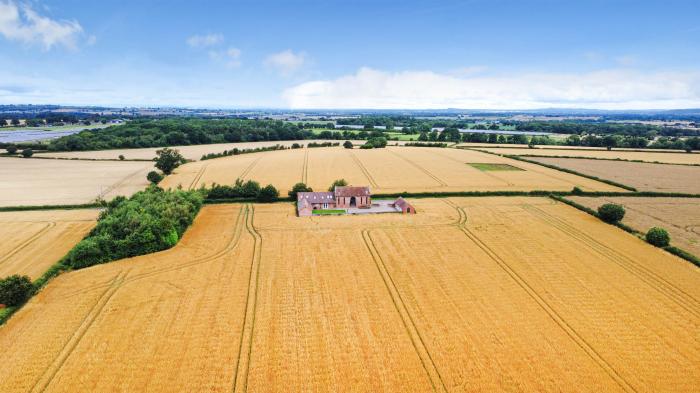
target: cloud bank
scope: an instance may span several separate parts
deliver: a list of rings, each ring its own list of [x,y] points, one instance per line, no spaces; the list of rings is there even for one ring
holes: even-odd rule
[[[83,35],[83,28],[76,20],[56,20],[41,15],[35,11],[27,4],[17,5],[13,0],[8,1],[0,1],[0,34],[9,40],[21,42],[28,45],[41,44],[46,51],[59,45],[69,49],[76,49],[78,40]]]
[[[536,73],[501,76],[486,76],[478,75],[471,77],[425,71],[386,72],[365,67],[352,74],[329,80],[309,81],[284,90],[282,97],[289,107],[301,109],[321,108],[430,109],[452,108],[475,109],[532,109],[553,107],[566,108],[623,109],[662,109],[700,107],[700,72],[644,72],[625,69],[615,69],[584,73]]]

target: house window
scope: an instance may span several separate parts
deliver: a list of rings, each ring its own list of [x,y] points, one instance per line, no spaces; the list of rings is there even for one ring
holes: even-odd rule
[[[328,203],[324,203],[323,206],[324,209],[327,209],[328,207]]]

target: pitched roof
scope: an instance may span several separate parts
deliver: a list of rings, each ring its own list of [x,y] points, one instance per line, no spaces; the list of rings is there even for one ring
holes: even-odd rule
[[[366,196],[372,195],[368,187],[364,187],[342,186],[336,186],[334,190],[335,196],[339,197]]]
[[[312,203],[325,203],[334,202],[334,192],[297,192],[297,198],[298,202],[305,201]]]
[[[401,197],[399,197],[394,203],[395,206],[402,208],[411,206],[406,200]]]

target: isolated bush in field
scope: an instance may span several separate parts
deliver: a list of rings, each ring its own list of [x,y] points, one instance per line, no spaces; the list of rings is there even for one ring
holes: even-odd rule
[[[120,155],[118,156],[119,160],[125,160],[125,156],[124,155]]]
[[[580,188],[576,186],[572,188],[572,194],[576,195],[580,195],[583,194],[583,190]]]
[[[311,192],[313,191],[311,187],[308,187],[305,183],[301,182],[300,183],[296,183],[292,188],[292,190],[288,192],[288,195],[293,198],[296,199],[297,195],[297,193],[302,192]]]
[[[261,202],[273,202],[278,198],[279,194],[278,190],[277,190],[273,185],[269,184],[263,188],[258,192],[257,200]]]
[[[335,187],[338,186],[347,186],[348,184],[346,180],[342,179],[338,179],[334,181],[329,188],[328,191],[334,191]]]
[[[619,222],[623,218],[625,214],[625,210],[623,206],[615,204],[609,203],[603,205],[598,208],[598,213],[600,218],[605,221],[609,223],[614,223]]]
[[[352,149],[353,147],[353,146],[352,142],[348,140],[343,143],[343,147],[347,149]]]
[[[18,150],[17,146],[13,145],[10,145],[6,147],[6,151],[10,154],[16,154]]]
[[[150,171],[147,175],[147,179],[150,183],[154,184],[158,184],[159,182],[163,180],[163,176],[157,172],[155,171]]]
[[[163,173],[167,175],[171,174],[173,170],[186,161],[184,157],[181,155],[177,149],[164,148],[156,151],[155,166],[156,168],[160,169]]]
[[[668,232],[664,229],[659,227],[653,227],[647,231],[645,238],[647,242],[655,246],[660,247],[665,247],[669,245],[670,241],[670,236]]]
[[[0,303],[10,307],[18,306],[25,302],[31,295],[34,288],[30,279],[28,276],[13,275],[0,280]]]
[[[23,149],[21,155],[26,158],[30,158],[33,154],[33,150],[30,148],[25,148],[27,149]]]

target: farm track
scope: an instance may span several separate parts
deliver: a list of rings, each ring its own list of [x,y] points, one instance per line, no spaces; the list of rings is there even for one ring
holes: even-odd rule
[[[425,174],[431,178],[435,181],[441,186],[438,187],[445,187],[449,186],[443,181],[429,171],[425,168],[414,162],[393,151],[394,150],[389,150],[389,152],[404,161],[411,165]]]
[[[253,169],[257,164],[263,157],[262,154],[261,156],[257,158],[248,165],[240,175],[240,179],[245,179],[245,178]]]
[[[254,239],[254,249],[250,267],[248,289],[245,306],[242,331],[232,389],[233,392],[247,392],[248,382],[248,377],[250,368],[253,338],[257,305],[257,301],[259,282],[259,273],[261,261],[262,237],[257,231],[254,226],[254,208],[251,207],[245,223],[247,231]]]
[[[81,323],[74,333],[64,345],[62,349],[54,360],[32,387],[31,392],[43,392],[51,383],[58,372],[77,346],[113,296],[124,283],[124,279],[128,274],[130,269],[118,273],[111,281],[108,287],[98,298],[96,302]]]
[[[590,249],[599,254],[609,259],[676,304],[694,316],[700,318],[700,305],[694,297],[665,279],[651,270],[637,263],[628,257],[605,245],[583,232],[575,228],[568,223],[534,206],[525,204],[523,208],[535,217],[540,219],[549,224],[582,243]],[[688,301],[694,306],[688,306]]]
[[[466,227],[467,215],[463,208],[453,204],[460,213],[464,220],[459,225],[459,229],[491,259],[515,281],[539,306],[591,359],[596,363],[624,390],[628,392],[637,392],[637,390],[624,379],[615,368],[602,357],[557,311],[504,260],[492,249],[482,241],[479,237]]]
[[[308,169],[309,151],[308,146],[305,150],[303,167],[302,168],[302,173],[301,182],[305,184],[307,183],[308,179]]]
[[[434,391],[439,392],[447,392],[447,389],[438,369],[433,360],[423,338],[420,333],[393,279],[389,273],[384,262],[375,245],[371,237],[370,230],[364,229],[362,232],[362,237],[365,245],[370,254],[387,289],[397,312],[400,316],[407,333],[410,338],[423,367],[429,378]]]
[[[193,179],[188,188],[190,190],[197,188],[197,186],[202,177],[206,170],[209,164],[210,163],[204,163],[198,172]]]
[[[236,220],[234,230],[234,234],[228,244],[222,249],[211,255],[189,261],[160,268],[156,270],[134,275],[124,282],[124,284],[135,282],[153,276],[205,263],[210,262],[234,250],[238,245],[240,241],[243,226],[242,222],[247,216],[247,205],[246,211],[240,210]],[[75,292],[68,294],[58,299],[66,299],[84,293],[107,286],[110,284],[100,284],[87,287]]]
[[[141,173],[144,169],[140,168],[138,170],[131,173],[126,176],[117,182],[111,185],[98,194],[97,199],[101,199],[103,198],[108,194],[127,182],[127,180],[128,180],[137,175]]]
[[[346,150],[353,160],[363,173],[367,179],[374,188],[380,188],[379,186],[366,168],[355,154],[350,150]]]
[[[8,260],[14,255],[30,245],[32,243],[52,228],[56,226],[56,222],[50,220],[45,227],[41,229],[36,233],[13,249],[5,255],[0,258],[0,265]]]

